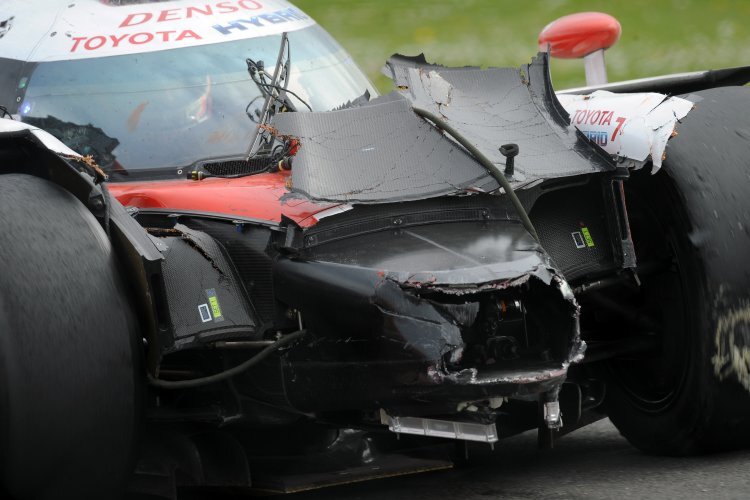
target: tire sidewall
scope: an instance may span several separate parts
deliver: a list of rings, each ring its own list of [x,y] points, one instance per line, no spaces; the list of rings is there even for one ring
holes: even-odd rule
[[[1,403],[0,435],[7,437],[3,443],[3,481],[16,498],[115,498],[122,494],[132,461],[138,406],[137,350],[135,322],[119,275],[114,253],[106,234],[91,213],[71,194],[48,181],[26,175],[8,174],[0,177],[0,208],[4,220],[0,220],[4,240],[0,244],[0,254],[6,267],[0,282],[0,347]]]

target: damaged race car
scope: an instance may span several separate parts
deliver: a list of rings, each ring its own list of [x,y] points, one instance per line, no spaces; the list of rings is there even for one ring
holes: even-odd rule
[[[290,492],[332,484],[451,467],[442,443],[487,443],[538,428],[540,445],[606,416],[633,445],[648,452],[681,455],[750,445],[750,200],[750,117],[749,68],[733,68],[606,84],[602,53],[621,35],[618,23],[602,13],[563,17],[541,31],[539,56],[519,68],[448,68],[419,57],[391,56],[383,70],[393,79],[395,91],[381,97],[341,47],[306,14],[283,0],[76,0],[5,0],[0,8],[0,259],[0,485],[13,499],[116,498],[127,491],[174,499],[183,486]],[[589,87],[554,93],[549,77],[549,57],[585,57]]]

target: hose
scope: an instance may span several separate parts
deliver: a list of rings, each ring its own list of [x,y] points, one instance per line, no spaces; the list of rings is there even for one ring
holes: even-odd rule
[[[470,153],[488,172],[499,184],[504,190],[506,194],[510,199],[525,228],[539,244],[540,242],[538,235],[527,213],[504,174],[483,154],[461,134],[446,122],[431,112],[416,107],[412,109],[417,115],[430,121],[438,128],[450,135]]]
[[[303,329],[287,335],[270,345],[254,356],[239,365],[222,372],[212,375],[194,379],[174,381],[169,381],[156,378],[148,373],[148,380],[151,385],[163,389],[180,389],[200,387],[226,380],[243,372],[256,365],[262,361],[272,353],[282,347],[302,337],[307,331]]]

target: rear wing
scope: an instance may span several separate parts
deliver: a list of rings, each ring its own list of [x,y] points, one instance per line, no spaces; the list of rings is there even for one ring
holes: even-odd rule
[[[605,90],[620,93],[630,93],[653,92],[672,95],[685,94],[711,88],[729,86],[741,86],[750,82],[750,65],[730,68],[671,74],[656,77],[644,78],[591,86],[582,87],[557,91],[558,94],[589,94],[597,90]]]

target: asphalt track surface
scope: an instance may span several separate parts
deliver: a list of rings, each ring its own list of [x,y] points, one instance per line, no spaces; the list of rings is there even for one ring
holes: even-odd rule
[[[274,498],[286,500],[428,500],[445,499],[480,500],[507,499],[750,499],[750,450],[699,457],[676,458],[645,455],[629,445],[608,420],[602,420],[560,439],[553,450],[541,452],[536,450],[536,433],[529,432],[498,443],[493,454],[482,454],[467,465],[451,470],[357,484]],[[245,497],[211,495],[191,498],[191,500],[238,500]]]

